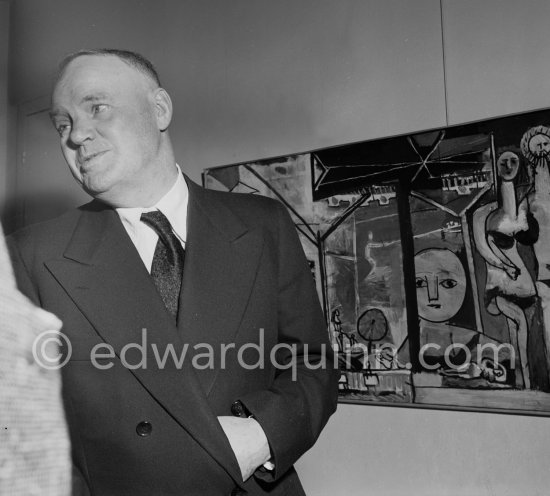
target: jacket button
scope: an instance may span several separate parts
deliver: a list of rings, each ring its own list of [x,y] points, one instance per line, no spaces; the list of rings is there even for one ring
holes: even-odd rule
[[[240,400],[238,400],[231,404],[231,412],[233,416],[238,417],[247,417],[244,405],[243,404]]]
[[[136,431],[139,436],[146,437],[150,435],[152,431],[152,427],[153,428],[151,423],[146,421],[144,421],[139,423],[136,427]]]
[[[230,495],[231,496],[237,496],[242,495],[245,493],[238,487],[237,487],[233,489]]]

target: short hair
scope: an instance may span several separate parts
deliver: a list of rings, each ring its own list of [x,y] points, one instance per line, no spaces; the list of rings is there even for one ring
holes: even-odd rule
[[[59,65],[56,80],[56,84],[61,79],[68,65],[74,60],[82,56],[114,56],[150,78],[159,86],[161,86],[160,79],[156,70],[152,63],[142,55],[136,52],[120,49],[100,48],[98,49],[83,49],[70,54],[63,58]]]

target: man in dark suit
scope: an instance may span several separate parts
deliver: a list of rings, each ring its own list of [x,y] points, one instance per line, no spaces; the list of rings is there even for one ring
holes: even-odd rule
[[[283,206],[267,198],[206,191],[185,178],[176,163],[168,131],[173,106],[152,65],[136,53],[114,50],[81,51],[64,60],[53,92],[51,118],[61,138],[62,151],[74,177],[95,200],[57,219],[20,231],[9,240],[19,286],[33,301],[60,317],[72,349],[63,373],[64,398],[71,437],[74,464],[81,486],[94,495],[192,495],[251,494],[298,495],[304,493],[292,465],[315,441],[336,405],[336,372],[312,278],[293,225]]]

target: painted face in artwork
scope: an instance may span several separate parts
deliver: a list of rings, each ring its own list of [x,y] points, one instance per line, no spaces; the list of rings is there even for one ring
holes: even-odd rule
[[[503,181],[512,181],[516,176],[518,172],[520,163],[518,155],[510,151],[506,151],[501,154],[498,158],[497,163],[497,170],[499,175]]]
[[[462,264],[457,255],[447,249],[431,248],[418,252],[415,256],[416,282],[418,313],[421,319],[432,322],[445,322],[452,318],[460,309],[464,301],[466,290],[466,275]]]
[[[538,157],[547,157],[550,153],[550,137],[546,134],[539,133],[541,134],[535,134],[529,141],[529,149],[533,156]]]
[[[529,175],[532,180],[536,178],[537,172],[541,172],[548,168],[550,161],[550,128],[546,126],[536,126],[525,132],[521,140],[521,152],[528,162],[530,166],[528,170]],[[547,192],[547,185],[541,184],[543,190]],[[542,181],[546,183],[546,178]]]

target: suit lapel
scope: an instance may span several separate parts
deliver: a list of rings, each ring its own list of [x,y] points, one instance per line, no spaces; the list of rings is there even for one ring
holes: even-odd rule
[[[185,264],[178,323],[179,332],[185,341],[195,345],[206,343],[213,346],[216,358],[220,358],[220,344],[233,343],[249,300],[262,252],[264,242],[262,233],[248,228],[219,198],[216,193],[204,190],[188,180],[189,192],[188,227]],[[204,390],[208,395],[220,370],[219,359],[214,367],[201,370],[199,378]]]
[[[154,284],[114,210],[93,203],[94,207],[84,211],[63,258],[46,262],[47,268],[58,281],[104,341],[112,346],[118,357],[126,343],[142,344],[142,329],[146,329],[148,366],[129,370],[148,391],[225,469],[236,482],[241,480],[239,467],[228,442],[208,403],[189,356],[179,368],[170,359],[160,372],[151,347],[154,342],[161,357],[168,346],[173,346],[179,357],[183,345],[173,321],[156,290]]]

